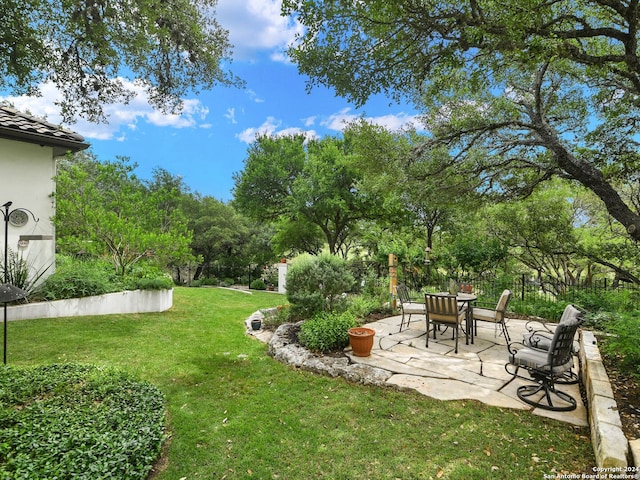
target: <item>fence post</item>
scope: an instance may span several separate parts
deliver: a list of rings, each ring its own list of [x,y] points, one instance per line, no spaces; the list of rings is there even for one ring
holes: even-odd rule
[[[524,303],[525,297],[525,275],[523,272],[522,276],[521,295],[521,299]]]

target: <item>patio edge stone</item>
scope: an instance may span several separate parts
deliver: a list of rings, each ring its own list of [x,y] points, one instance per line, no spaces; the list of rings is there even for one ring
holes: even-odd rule
[[[587,392],[589,411],[589,421],[594,452],[598,468],[627,468],[630,443],[623,433],[621,420],[606,371],[597,344],[596,336],[591,331],[580,331],[580,347],[579,357],[581,366],[580,370],[583,383]]]

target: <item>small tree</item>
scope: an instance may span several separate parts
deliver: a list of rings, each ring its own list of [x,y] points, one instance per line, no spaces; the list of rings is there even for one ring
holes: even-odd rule
[[[342,294],[351,290],[354,283],[354,278],[348,270],[345,261],[337,256],[325,253],[318,256],[314,256],[307,254],[302,255],[294,261],[288,271],[286,279],[287,289],[287,298],[292,305],[295,313],[309,318],[320,311],[334,311],[342,301]]]
[[[179,193],[158,188],[151,191],[133,173],[135,166],[121,158],[114,162],[101,163],[89,156],[79,156],[73,161],[68,160],[58,165],[55,221],[59,247],[63,253],[88,253],[100,256],[109,255],[118,274],[123,275],[137,262],[144,259],[153,261],[162,267],[186,261],[192,257],[189,247],[192,236],[182,212],[178,209],[168,210],[164,207]]]

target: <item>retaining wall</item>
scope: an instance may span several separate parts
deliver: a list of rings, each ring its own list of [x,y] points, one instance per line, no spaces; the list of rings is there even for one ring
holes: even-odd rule
[[[164,290],[144,290],[126,291],[95,296],[46,302],[42,302],[11,306],[7,310],[7,317],[8,321],[30,319],[119,314],[162,312],[172,307],[173,303],[173,288]]]

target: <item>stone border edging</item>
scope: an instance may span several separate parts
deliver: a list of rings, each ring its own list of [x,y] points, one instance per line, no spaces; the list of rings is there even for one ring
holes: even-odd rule
[[[254,331],[251,327],[251,320],[264,318],[263,311],[256,311],[245,321],[247,333],[268,344],[268,354],[279,361],[292,366],[313,372],[336,377],[340,376],[349,381],[366,385],[389,386],[386,382],[393,374],[383,369],[356,363],[351,363],[349,357],[333,357],[314,354],[300,345],[289,343],[289,334],[291,330],[299,327],[300,322],[296,324],[284,324],[278,327],[272,335],[265,335],[262,330]]]
[[[607,373],[602,360],[595,336],[592,332],[582,330],[580,337],[580,349],[579,353],[581,378],[586,390],[592,443],[598,467],[606,469],[615,468],[624,468],[628,466],[629,447],[632,446],[634,461],[637,465],[640,458],[637,450],[640,446],[637,440],[629,442],[623,433],[621,420]]]

